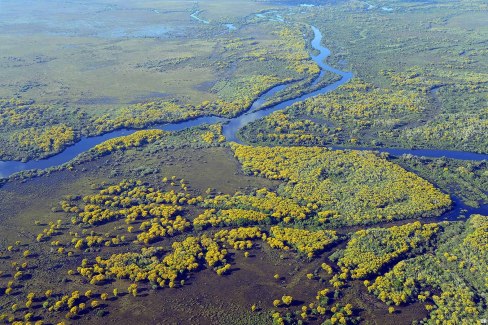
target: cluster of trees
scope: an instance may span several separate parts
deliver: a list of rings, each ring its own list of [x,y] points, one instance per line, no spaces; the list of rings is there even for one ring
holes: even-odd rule
[[[174,177],[162,179],[165,189],[150,186],[140,181],[126,180],[114,185],[106,185],[94,194],[82,196],[67,195],[60,203],[61,210],[72,216],[72,223],[52,222],[41,234],[40,242],[63,233],[66,228],[82,226],[82,235],[70,230],[71,241],[63,244],[57,239],[50,243],[63,253],[70,248],[83,249],[97,246],[102,248],[86,252],[112,250],[111,254],[84,259],[76,270],[69,270],[67,275],[86,277],[92,285],[104,286],[116,278],[130,280],[129,294],[138,296],[138,285],[146,283],[154,288],[183,286],[188,274],[206,267],[223,276],[231,270],[232,255],[227,249],[243,250],[246,257],[258,241],[266,242],[272,247],[296,251],[312,259],[340,238],[334,230],[315,229],[333,218],[343,218],[344,213],[325,205],[321,199],[310,199],[314,189],[306,189],[323,182],[330,187],[341,185],[336,179],[344,178],[356,187],[371,187],[368,181],[393,177],[389,172],[390,165],[396,166],[370,153],[334,152],[319,148],[255,148],[233,145],[237,156],[249,170],[287,182],[276,193],[264,188],[249,194],[213,195],[194,197],[185,192],[174,192],[172,186],[187,187],[187,183]],[[369,291],[387,303],[399,305],[418,300],[425,301],[433,319],[479,316],[484,302],[476,295],[486,287],[486,280],[480,271],[486,269],[486,244],[488,228],[485,216],[474,216],[467,224],[463,234],[454,245],[442,242],[437,253],[430,249],[450,224],[422,224],[418,222],[387,228],[373,228],[355,232],[345,247],[331,256],[341,270],[335,274],[330,265],[322,263],[321,268],[307,275],[308,279],[326,281],[318,272],[323,269],[332,288],[326,287],[317,292],[316,299],[292,313],[274,315],[275,321],[289,323],[295,320],[319,319],[331,324],[354,323],[356,319],[350,305],[343,306],[336,303],[342,288],[349,279],[364,279]],[[70,320],[89,308],[83,298],[69,302],[59,297],[50,300],[48,307],[55,311],[63,311]],[[119,249],[110,247],[131,241],[148,245],[135,251],[120,253]],[[151,245],[154,241],[177,234],[186,234],[172,243],[171,249]],[[114,235],[107,232],[103,235],[91,230],[107,222],[115,222],[113,229],[125,233]],[[27,265],[16,264],[16,273],[11,275],[15,281],[21,281],[26,275]],[[251,224],[267,223],[279,223],[268,230],[258,226],[239,227],[243,222]],[[231,227],[216,231],[197,233],[207,226],[222,226]],[[400,167],[394,177],[406,177],[405,187],[412,181]],[[185,213],[195,213],[200,207],[206,209],[203,214],[187,219]],[[468,283],[457,288],[447,287],[444,283],[459,283],[459,278]],[[16,287],[12,282],[3,292],[11,295]],[[277,305],[292,307],[287,297]],[[441,289],[441,294],[431,294],[432,287]],[[362,171],[350,178],[350,173],[358,168]],[[450,305],[459,303],[451,316]],[[424,260],[414,257],[422,252]],[[23,252],[25,258],[31,256],[31,252]],[[66,257],[75,256],[72,249]],[[30,304],[35,306],[37,300],[33,298]],[[99,298],[104,300],[109,296],[105,294]],[[385,272],[396,263],[391,272]],[[446,234],[444,241],[453,236]],[[99,302],[95,301],[95,308],[99,308]],[[9,251],[17,251],[13,245]],[[424,265],[431,263],[430,269]]]
[[[432,283],[431,275],[428,276],[421,273],[420,269],[415,270],[411,267],[419,268],[417,267],[422,266],[431,259],[430,257],[420,256],[413,259],[409,262],[403,261],[398,262],[391,270],[382,276],[378,276],[371,285],[369,280],[365,280],[364,283],[367,287],[369,292],[371,292],[376,295],[379,299],[388,304],[399,305],[417,300],[424,301],[431,296],[431,292],[427,290],[421,291],[423,287],[427,287],[426,283]],[[420,274],[415,278],[414,274]]]
[[[147,248],[142,248],[140,252],[115,254],[111,255],[107,260],[97,256],[96,263],[91,265],[87,263],[77,268],[79,274],[89,279],[92,284],[104,284],[108,279],[115,278],[128,279],[132,281],[141,281],[148,280],[158,284],[159,286],[163,287],[170,282],[174,283],[178,275],[178,270],[174,270],[168,267],[165,263],[154,257],[161,252],[162,248],[151,247]],[[181,260],[181,266],[185,263],[185,270],[188,268],[193,269],[191,263],[195,263],[193,258],[188,261]],[[191,238],[180,245],[188,248],[191,244]],[[190,254],[179,249],[179,253],[185,253]],[[170,257],[166,260],[170,263]],[[183,256],[188,259],[190,256]],[[172,261],[173,265],[176,262]]]
[[[98,154],[102,155],[110,153],[117,150],[125,150],[130,148],[139,147],[145,144],[154,142],[160,139],[169,132],[164,131],[154,129],[156,130],[148,130],[138,131],[130,135],[126,136],[119,137],[108,140],[98,145],[93,148]]]
[[[487,256],[488,252],[488,217],[480,215],[472,215],[468,223],[468,227],[467,234],[463,241],[463,245],[469,248],[472,252],[474,256],[478,256],[477,260],[481,261],[488,262],[487,260],[482,257]]]
[[[252,239],[262,239],[264,235],[259,227],[241,227],[228,230],[226,229],[216,232],[214,236],[215,240],[219,242],[226,243],[231,247],[237,250],[242,250],[249,249],[253,247]]]
[[[380,88],[356,78],[336,92],[312,98],[294,105],[283,112],[278,112],[247,126],[241,131],[241,135],[253,143],[288,145],[329,145],[333,144],[347,146],[372,146],[444,148],[485,152],[488,145],[488,139],[485,130],[488,126],[486,107],[479,107],[475,110],[459,111],[455,109],[443,112],[434,118],[426,118],[425,114],[432,114],[426,110],[430,104],[425,93],[442,85],[453,76],[444,76],[442,81],[437,81],[418,71],[419,67],[414,67],[401,73],[383,72],[386,76],[393,78],[393,88]],[[472,79],[478,90],[486,93],[486,76],[475,75],[472,73],[464,77]],[[445,101],[454,96],[449,88],[441,87],[439,93]],[[427,120],[419,125],[419,119]],[[412,87],[403,87],[406,82]],[[473,86],[465,86],[471,90]],[[404,125],[412,125],[405,129]],[[472,101],[479,102],[480,98]]]
[[[280,46],[291,50],[287,51],[283,51],[281,56],[278,58],[282,58],[288,62],[288,67],[301,74],[306,73],[309,75],[316,75],[320,72],[320,68],[314,61],[310,59],[310,55],[307,50],[306,40],[302,37],[303,33],[297,28],[286,27],[278,32],[281,42]]]
[[[165,191],[145,186],[141,181],[125,180],[117,184],[101,189],[97,194],[87,195],[81,198],[82,203],[78,202],[80,197],[70,197],[71,200],[61,202],[62,211],[73,213],[72,223],[93,226],[122,219],[128,224],[134,223],[141,219],[146,219],[139,226],[139,232],[136,239],[141,243],[148,244],[165,237],[181,234],[191,227],[191,222],[180,215],[185,204],[195,204],[204,199],[200,198],[191,198],[189,194],[181,192],[177,193],[173,190]],[[104,244],[108,246],[122,242],[119,237],[106,239],[96,236],[89,236],[85,238],[74,238],[73,242],[78,249]],[[128,226],[128,233],[133,232],[134,226]],[[45,231],[40,235],[40,240],[45,238]],[[181,181],[181,187],[186,190],[186,185]],[[172,182],[176,185],[174,178]],[[163,181],[168,182],[167,178]]]
[[[218,231],[213,237],[203,235],[198,237],[190,236],[181,241],[173,242],[171,251],[159,259],[159,257],[163,251],[163,247],[154,247],[142,248],[140,252],[113,254],[107,260],[97,256],[96,262],[90,265],[85,263],[77,268],[79,274],[89,279],[92,284],[103,284],[109,279],[128,279],[135,282],[147,281],[161,288],[166,286],[175,287],[177,280],[184,280],[184,273],[196,271],[205,265],[214,269],[217,274],[221,275],[227,272],[231,266],[227,261],[228,251],[221,246],[225,243],[237,249],[246,249],[252,247],[251,239],[260,238],[262,234],[258,228],[237,228],[235,229]]]
[[[45,106],[37,105],[32,101],[16,98],[4,99],[6,98],[0,98],[0,125],[2,128],[11,127],[15,127],[17,128],[37,126],[42,119],[49,107]]]
[[[204,114],[196,108],[189,105],[181,105],[173,101],[161,100],[143,103],[135,104],[118,110],[115,115],[105,114],[92,117],[89,121],[91,130],[90,134],[98,134],[121,128],[142,128],[148,125],[157,123],[181,121],[197,117]]]
[[[339,138],[342,138],[341,132],[337,129],[311,120],[307,118],[296,118],[287,111],[278,111],[264,118],[247,125],[238,132],[247,140],[253,143],[287,145],[325,145],[339,142]]]
[[[476,10],[483,10],[478,2],[462,1],[458,7],[454,2],[442,7],[434,8],[428,4],[409,2],[396,2],[393,12],[383,16],[379,7],[369,10],[351,10],[350,5],[338,6],[328,12],[322,11],[313,17],[320,17],[319,27],[323,30],[331,30],[338,31],[329,35],[330,41],[345,44],[333,58],[339,65],[345,59],[349,67],[353,67],[359,77],[367,82],[393,91],[402,90],[418,94],[420,98],[424,98],[424,111],[419,114],[410,114],[397,115],[392,118],[381,116],[371,121],[372,127],[356,136],[363,146],[370,145],[377,141],[378,145],[402,147],[410,146],[448,149],[486,151],[487,146],[480,121],[486,119],[486,98],[488,91],[487,61],[484,57],[485,49],[481,44],[483,38],[480,33],[468,36],[471,28],[477,31],[482,27],[477,23]],[[451,120],[458,119],[460,123],[450,123],[434,134],[429,135],[430,126],[436,126],[454,112]],[[405,141],[403,134],[421,127],[421,129]],[[415,26],[410,25],[412,17],[420,23]],[[392,124],[383,128],[381,120]],[[463,16],[462,27],[456,23]],[[361,27],[353,24],[361,19]],[[431,10],[429,15],[422,15],[427,10]],[[468,127],[466,120],[479,120],[470,122]],[[336,125],[346,129],[347,125]],[[352,118],[347,121],[353,125]],[[342,19],[334,19],[339,15]],[[370,53],[375,53],[373,59]]]
[[[248,195],[240,193],[233,195],[223,195],[209,196],[203,200],[201,205],[208,208],[193,220],[193,226],[197,229],[202,229],[211,226],[240,226],[252,224],[271,224],[279,222],[290,223],[303,221],[312,214],[313,209],[313,205],[303,206],[297,203],[295,200],[281,196],[265,188],[262,188]]]
[[[226,140],[225,136],[223,136],[222,132],[222,128],[223,128],[221,124],[213,124],[208,127],[209,129],[210,130],[201,134],[201,137],[205,142],[209,144],[220,143],[224,142]]]
[[[396,90],[376,87],[356,77],[338,91],[324,95],[320,95],[295,104],[284,111],[273,114],[262,120],[251,123],[241,132],[248,140],[258,143],[296,145],[324,145],[329,144],[354,145],[371,145],[370,141],[373,136],[378,139],[377,132],[394,129],[405,120],[415,120],[425,109],[426,99],[416,91]]]
[[[392,269],[383,275],[377,276],[373,282],[364,281],[369,291],[388,304],[401,305],[418,301],[425,303],[425,307],[430,313],[426,321],[431,322],[475,323],[486,316],[486,302],[487,287],[486,274],[488,255],[488,216],[474,215],[465,223],[454,223],[444,224],[441,230],[437,235],[437,248],[434,252],[403,260],[394,265]]]
[[[482,308],[486,308],[486,305],[482,307],[477,304],[475,296],[469,288],[452,286],[450,290],[445,290],[439,295],[435,295],[432,297],[435,304],[436,308],[431,307],[430,305],[426,305],[426,308],[431,310],[429,317],[432,322],[441,322],[463,323],[467,324],[471,322],[480,323],[480,310],[487,310]]]
[[[326,295],[321,296],[321,300],[302,305],[301,309],[297,311],[294,314],[288,313],[284,316],[282,312],[277,311],[272,314],[273,324],[279,325],[301,323],[308,320],[310,318],[315,319],[319,318],[322,324],[330,325],[337,324],[355,324],[358,322],[358,318],[354,317],[354,312],[351,304],[342,305],[338,303],[331,306],[327,306],[330,304],[328,297]],[[290,296],[285,296],[280,300],[276,300],[272,303],[277,307],[280,306],[284,298]]]
[[[51,126],[39,128],[28,128],[20,130],[11,134],[10,139],[10,143],[17,145],[19,150],[25,151],[30,153],[38,151],[45,153],[59,152],[68,145],[73,143],[75,139],[75,134],[73,128],[62,123]]]
[[[280,195],[297,200],[303,204],[310,204],[320,211],[334,210],[339,212],[320,216],[321,220],[334,225],[372,224],[386,221],[437,215],[449,208],[451,201],[448,195],[444,194],[427,181],[393,163],[379,157],[373,153],[361,151],[331,151],[325,148],[283,147],[253,147],[236,144],[231,144],[237,159],[241,162],[244,171],[250,174],[286,181],[285,185],[280,188]]]
[[[219,210],[213,209],[207,209],[193,220],[193,225],[196,229],[200,229],[205,228],[209,226],[222,226],[241,225],[247,223],[261,223],[265,220],[269,219],[269,215],[261,212],[252,210],[234,209]]]
[[[165,237],[174,236],[183,233],[192,226],[188,220],[181,216],[177,215],[176,217],[172,218],[153,218],[149,221],[142,222],[139,228],[142,232],[137,235],[137,240],[145,244],[148,244]]]
[[[10,160],[15,159],[19,160],[32,158],[45,157],[60,151],[70,144],[77,140],[78,133],[74,121],[79,121],[83,117],[74,109],[68,109],[58,106],[39,104],[31,100],[13,98],[9,99],[0,98],[0,127],[2,135],[0,138],[0,159]]]
[[[267,240],[271,247],[281,248],[288,247],[285,245],[290,245],[299,252],[305,254],[310,258],[319,252],[323,251],[328,246],[337,240],[338,238],[335,231],[329,230],[310,231],[306,229],[290,228],[286,228],[278,226],[273,226],[270,230],[270,235],[273,237],[268,237]]]
[[[212,89],[220,97],[212,106],[212,111],[219,111],[224,108],[223,114],[228,116],[231,111],[226,106],[231,103],[241,103],[241,109],[248,107],[251,103],[261,92],[279,84],[290,83],[290,86],[272,98],[272,102],[268,102],[263,106],[268,106],[274,103],[299,96],[308,90],[308,87],[320,72],[319,66],[311,59],[308,50],[307,41],[302,35],[310,30],[296,26],[287,26],[274,33],[263,43],[255,39],[231,39],[223,41],[222,52],[225,61],[221,60],[216,63],[220,69],[227,69],[234,63],[253,62],[252,75],[219,81]],[[249,80],[263,85],[259,92],[254,91],[260,86],[248,86]],[[249,75],[249,68],[244,73]],[[239,101],[234,100],[241,97]],[[253,98],[250,102],[248,98]],[[236,112],[240,109],[236,107]]]
[[[433,147],[440,148],[447,148],[456,150],[488,153],[488,137],[486,130],[488,127],[488,108],[480,108],[478,112],[473,114],[464,112],[460,113],[445,114],[427,122],[425,124],[412,128],[407,128],[400,130],[394,130],[390,132],[385,132],[381,135],[386,139],[395,139],[406,146],[411,147],[429,148]]]
[[[104,300],[108,299],[108,294],[104,293],[100,295],[96,295],[90,291],[86,291],[85,295],[81,295],[79,291],[74,291],[68,295],[53,295],[52,290],[47,290],[44,295],[37,295],[31,291],[27,296],[27,301],[24,309],[17,302],[11,306],[12,314],[4,313],[0,314],[0,320],[5,321],[9,323],[32,323],[33,320],[38,319],[32,324],[40,325],[44,324],[40,316],[35,314],[35,310],[42,308],[46,310],[50,313],[66,312],[65,318],[69,320],[74,318],[81,314],[88,312],[86,311],[97,309],[100,305],[98,300],[93,299],[94,296],[100,296]],[[22,321],[16,322],[16,313],[22,311],[23,313]]]
[[[271,97],[266,99],[262,106],[264,108],[273,106],[290,99],[296,98],[308,93],[318,90],[331,84],[337,81],[341,78],[340,76],[332,73],[327,73],[320,78],[322,79],[317,79],[317,75],[310,75],[310,76],[295,82],[291,83],[286,87],[275,94]]]
[[[181,206],[188,203],[190,195],[184,192],[164,191],[143,185],[141,181],[125,180],[118,185],[110,186],[105,189],[100,190],[98,194],[88,195],[82,198],[83,204],[74,200],[71,202],[61,202],[64,207],[64,211],[76,212],[72,219],[73,224],[97,225],[117,220],[123,218],[127,224],[134,222],[138,219],[154,217],[165,219],[173,218],[178,212],[182,210]]]
[[[281,300],[276,299],[276,300],[273,301],[273,305],[276,307],[281,306],[279,305],[283,304],[287,306],[289,306],[293,301],[293,297],[291,296],[286,295],[282,296]]]
[[[418,93],[401,90],[396,91],[389,89],[376,87],[360,79],[356,78],[342,88],[340,92],[333,92],[326,95],[314,97],[304,102],[297,103],[295,110],[304,109],[304,113],[330,121],[334,122],[342,122],[341,124],[347,125],[350,123],[356,127],[361,128],[368,126],[372,123],[383,123],[378,119],[391,118],[411,113],[417,113],[425,110],[425,99],[421,97]]]
[[[387,228],[372,228],[358,231],[354,233],[346,247],[341,253],[337,263],[342,269],[343,273],[349,273],[353,279],[363,279],[369,276],[376,274],[385,266],[406,257],[408,253],[415,250],[417,252],[422,250],[429,246],[429,241],[442,227],[438,224],[422,224],[418,221],[413,223]]]
[[[100,302],[94,298],[98,296],[105,300],[108,298],[108,294],[104,293],[98,295],[91,291],[93,290],[87,290],[83,295],[78,291],[73,291],[70,295],[58,296],[59,299],[51,299],[52,303],[47,304],[47,306],[43,305],[43,307],[48,309],[51,313],[52,311],[58,312],[67,311],[65,318],[70,319],[74,318],[80,314],[84,313],[88,310],[92,309],[96,309],[100,306]]]
[[[35,239],[39,242],[47,240],[53,236],[54,236],[60,233],[60,231],[62,220],[58,220],[57,222],[49,222],[48,226],[50,227],[48,228],[43,229],[42,233],[39,233]]]
[[[236,115],[249,108],[257,97],[267,90],[278,84],[289,81],[286,79],[284,80],[274,75],[258,74],[252,74],[254,75],[241,76],[230,79],[223,80],[217,83],[213,86],[212,91],[216,93],[218,97],[216,100],[202,102],[198,107],[198,109],[209,114],[214,114],[231,117]]]
[[[83,238],[74,237],[71,242],[75,248],[81,250],[87,248],[101,246],[115,246],[123,242],[120,237],[113,237],[113,238],[92,234],[94,235],[89,235]]]
[[[393,70],[385,70],[381,71],[381,74],[389,78],[394,86],[399,87],[416,90],[423,93],[427,93],[433,89],[444,86],[446,82],[435,76],[426,69],[419,66],[412,66],[407,69],[398,73]]]
[[[43,290],[31,285],[28,281],[34,277],[35,273],[29,275],[28,270],[39,267],[36,265],[30,265],[29,260],[13,260],[11,263],[14,272],[4,274],[0,271],[0,277],[12,278],[4,289],[0,285],[0,298],[8,298],[2,301],[2,309],[0,312],[0,321],[4,321],[8,323],[27,323],[44,324],[43,318],[48,317],[56,317],[60,313],[64,313],[65,319],[72,319],[80,315],[96,309],[101,305],[95,298],[99,298],[103,300],[108,300],[108,293],[97,294],[89,290],[83,295],[78,291],[71,291],[67,294],[57,293],[52,289]],[[21,251],[14,248],[24,245],[17,240],[16,244],[8,249],[13,255],[7,258],[14,259],[16,254],[20,255],[25,259],[35,256],[28,250]],[[24,294],[26,299],[21,298]]]
[[[254,193],[248,194],[237,193],[234,195],[218,195],[205,198],[203,202],[203,206],[218,209],[224,209],[235,208],[259,211],[269,215],[273,218],[286,222],[290,222],[293,220],[304,220],[311,214],[311,207],[301,205],[294,200],[280,195],[265,188],[256,190]]]
[[[303,86],[307,86],[320,72],[318,65],[310,58],[306,42],[303,36],[303,30],[297,27],[287,26],[276,33],[262,43],[255,39],[223,39],[221,47],[215,48],[220,60],[215,63],[216,68],[231,69],[236,66],[238,70],[230,79],[227,72],[222,74],[227,76],[217,81],[204,101],[191,103],[177,98],[152,100],[121,107],[109,113],[99,115],[84,112],[80,109],[70,109],[40,105],[30,101],[14,99],[0,99],[0,126],[9,132],[8,141],[2,141],[0,155],[10,158],[31,158],[50,155],[58,152],[82,136],[95,135],[122,128],[142,128],[155,123],[174,122],[186,120],[206,115],[234,116],[249,108],[259,95],[276,85],[298,81],[304,82]],[[210,131],[203,134],[203,140],[207,142],[215,141],[224,142],[223,136]],[[288,97],[296,96],[304,91],[301,84],[287,92]],[[249,64],[254,65],[258,61],[261,65],[248,69]],[[62,133],[59,129],[63,124],[66,128]],[[46,127],[51,128],[49,132],[44,132]],[[23,144],[17,148],[18,143]]]
[[[271,40],[267,40],[266,44],[261,44],[254,39],[234,39],[226,40],[223,47],[223,51],[235,53],[237,51],[241,54],[240,61],[262,62],[277,61],[280,63],[280,68],[284,69],[296,79],[307,78],[316,76],[320,71],[319,67],[310,57],[306,43],[307,39],[303,37],[304,30],[297,26],[289,25],[271,34]],[[227,65],[223,61],[222,65]]]
[[[394,86],[413,89],[425,93],[437,88],[443,87],[453,92],[466,93],[477,93],[482,92],[486,93],[488,90],[488,74],[475,71],[469,71],[467,66],[462,67],[464,71],[458,71],[451,69],[435,69],[418,66],[412,66],[405,70],[398,72],[391,70],[387,70],[381,71],[383,75],[389,78]]]

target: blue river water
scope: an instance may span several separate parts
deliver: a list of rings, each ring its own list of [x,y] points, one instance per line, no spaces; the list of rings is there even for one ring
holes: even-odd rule
[[[324,63],[331,52],[321,45],[322,35],[318,29],[312,26],[314,37],[311,43],[312,47],[319,52],[311,57],[322,70],[312,86],[321,80],[326,73],[333,73],[342,77],[337,81],[324,87],[296,98],[287,100],[262,110],[259,109],[267,99],[288,86],[286,85],[277,85],[261,95],[246,112],[234,118],[229,119],[215,116],[206,116],[181,122],[167,124],[153,125],[148,128],[177,131],[205,124],[224,123],[223,132],[228,141],[241,142],[237,136],[238,131],[246,125],[278,110],[282,110],[295,103],[315,96],[333,91],[350,80],[353,75],[349,72],[343,72]],[[81,153],[86,151],[98,144],[110,139],[121,136],[130,135],[138,130],[132,129],[121,129],[98,136],[83,138],[78,142],[58,154],[45,159],[24,162],[16,161],[0,161],[0,178],[7,177],[17,172],[32,169],[44,169],[55,166],[61,165],[71,160]],[[436,158],[442,157],[466,160],[488,160],[488,155],[468,152],[430,149],[367,148],[347,148],[358,150],[376,150],[382,152],[387,152],[395,156],[406,154]],[[332,149],[342,149],[337,146]]]
[[[320,94],[324,94],[334,90],[351,79],[353,75],[349,72],[344,72],[333,68],[325,63],[325,59],[330,55],[330,51],[321,45],[322,35],[318,29],[312,26],[314,34],[314,38],[311,43],[312,47],[320,54],[310,57],[320,66],[321,71],[314,84],[321,80],[327,72],[334,73],[340,75],[341,79],[327,86],[293,99],[287,100],[265,109],[259,110],[266,100],[278,92],[286,88],[286,84],[277,85],[265,92],[255,100],[250,108],[242,114],[234,118],[225,118],[213,116],[205,116],[190,120],[180,122],[164,124],[158,124],[147,127],[153,129],[160,129],[168,131],[179,131],[204,124],[225,123],[223,127],[223,133],[226,137],[228,141],[240,142],[237,137],[237,133],[241,128],[249,123],[273,113],[275,111],[283,109],[295,103]],[[58,166],[70,161],[78,155],[107,140],[117,137],[129,135],[137,131],[136,129],[120,129],[98,136],[83,138],[80,141],[69,147],[60,153],[45,159],[28,161],[29,162],[11,161],[0,161],[0,178],[8,177],[13,174],[24,170],[37,169],[45,169],[51,167]]]
[[[333,91],[350,80],[354,75],[350,72],[343,72],[324,63],[330,54],[329,50],[321,45],[322,35],[318,29],[312,26],[314,37],[311,43],[312,47],[319,52],[311,57],[322,70],[312,85],[320,81],[326,73],[333,73],[341,76],[339,80],[319,89],[305,94],[299,97],[283,101],[273,106],[260,110],[260,108],[267,99],[288,86],[286,84],[278,85],[268,90],[259,97],[246,112],[234,118],[225,118],[213,116],[207,116],[180,122],[154,125],[147,127],[151,129],[160,129],[168,131],[178,131],[205,124],[223,123],[223,133],[228,141],[241,142],[237,136],[238,131],[247,124],[269,115],[275,111],[284,109],[295,103],[315,96]],[[121,129],[98,136],[84,138],[60,153],[45,159],[24,162],[16,161],[0,161],[0,178],[4,178],[20,171],[34,169],[43,169],[61,165],[73,159],[80,154],[107,140],[117,137],[129,135],[137,131],[136,129]],[[467,152],[444,150],[418,149],[374,148],[344,148],[334,147],[331,149],[373,150],[390,153],[395,156],[406,154],[436,158],[443,157],[457,159],[478,161],[483,160],[488,160],[488,155]],[[459,199],[453,197],[454,209],[444,214],[443,218],[452,219],[461,214],[479,213],[488,215],[488,204],[475,209],[467,206]]]

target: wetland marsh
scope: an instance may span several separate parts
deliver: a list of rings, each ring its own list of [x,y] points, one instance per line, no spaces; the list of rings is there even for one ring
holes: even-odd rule
[[[57,2],[52,0],[0,1],[0,178],[0,322],[43,324],[161,323],[200,324],[479,324],[487,318],[488,172],[486,45],[488,8],[483,1],[306,1],[134,1],[129,4],[114,0]]]

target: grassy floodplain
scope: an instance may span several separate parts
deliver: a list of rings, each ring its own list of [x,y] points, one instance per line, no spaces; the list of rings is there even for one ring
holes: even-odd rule
[[[331,60],[339,67],[353,71],[355,75],[354,81],[337,92],[317,97],[295,105],[285,112],[274,115],[250,125],[242,131],[242,136],[253,143],[283,144],[363,146],[370,147],[439,148],[487,153],[488,148],[487,129],[487,67],[485,39],[488,28],[486,18],[486,4],[474,1],[449,1],[423,2],[395,1],[370,3],[375,6],[371,9],[366,2],[348,1],[332,5],[326,5],[304,15],[302,19],[308,19],[324,30],[324,37],[332,51]]]
[[[177,134],[145,131],[102,144],[62,168],[34,176],[15,176],[0,189],[5,250],[2,254],[2,308],[5,319],[30,317],[52,322],[104,322],[108,319],[116,321],[164,321],[208,323],[263,323],[304,321],[314,323],[343,317],[345,322],[409,322],[423,318],[451,317],[449,305],[462,303],[470,311],[457,316],[461,319],[478,319],[483,311],[483,286],[485,217],[473,217],[467,222],[431,223],[427,217],[450,205],[448,197],[417,176],[371,153],[360,153],[355,164],[343,164],[354,152],[332,152],[319,148],[257,148],[221,143],[217,135],[209,142],[209,132],[218,135],[219,128],[203,128]],[[315,152],[317,164],[331,168],[317,170],[313,165],[303,174],[294,174],[289,160],[293,155],[300,165],[301,155],[310,156],[310,150]],[[397,194],[408,200],[402,203],[389,192],[406,178],[414,180],[412,188]],[[360,194],[386,201],[371,202],[366,213],[355,213],[362,201]],[[428,282],[409,269],[399,273],[395,269],[420,267],[428,263],[433,269],[422,268]],[[385,282],[393,276],[412,277],[407,287],[398,286],[400,282]],[[334,195],[351,191],[358,184],[364,184],[365,188],[356,188],[357,193],[335,202]],[[399,217],[374,218],[375,212],[400,211]],[[452,292],[451,281],[466,283],[466,287]],[[384,184],[370,187],[376,177],[381,177]],[[417,204],[416,194],[427,200],[424,206]],[[326,189],[331,197],[315,196]],[[418,210],[409,216],[401,213],[403,205],[409,213]],[[356,265],[371,271],[358,273]],[[21,297],[29,307],[19,307]],[[372,260],[368,254],[376,254],[380,260]],[[254,172],[254,167],[262,170],[261,176]],[[423,260],[431,255],[434,262]],[[424,194],[432,190],[430,199]],[[31,300],[28,293],[36,294]]]
[[[54,154],[86,135],[94,135],[124,127],[142,128],[152,123],[174,122],[205,115],[233,116],[245,110],[263,92],[275,85],[296,80],[311,80],[318,72],[318,67],[309,60],[306,42],[301,34],[300,26],[289,27],[254,16],[251,12],[265,10],[268,6],[246,6],[238,12],[233,6],[222,3],[221,16],[209,16],[209,24],[200,23],[189,16],[195,10],[193,2],[175,3],[171,1],[156,4],[145,1],[123,5],[116,1],[89,5],[77,2],[69,6],[53,6],[49,1],[28,3],[9,2],[5,4],[0,64],[5,80],[0,88],[1,159],[34,159]],[[231,32],[222,24],[234,21],[242,27]],[[45,22],[40,13],[49,14],[52,20]],[[208,8],[200,6],[203,13],[210,12],[215,3]],[[125,19],[129,21],[122,28],[118,22]],[[26,22],[13,19],[17,15],[25,18]]]
[[[45,1],[0,2],[0,98],[0,159],[37,159],[55,154],[81,138],[121,128],[134,128],[142,130],[100,143],[68,163],[43,170],[23,171],[0,182],[0,323],[15,324],[133,324],[479,324],[487,317],[488,216],[461,212],[446,222],[441,218],[459,201],[482,210],[488,199],[488,170],[486,162],[410,156],[395,157],[371,151],[331,150],[326,146],[361,147],[416,147],[486,152],[486,119],[486,4],[481,1],[336,1],[324,3],[320,1],[136,1],[129,4],[116,1],[58,3]],[[279,84],[289,85],[264,102],[266,106],[314,90],[319,68],[310,57],[311,23],[324,33],[324,45],[331,49],[330,65],[355,74],[352,80],[335,91],[300,102],[246,126],[239,132],[244,144],[226,141],[221,124],[203,125],[175,132],[152,129],[151,124],[184,120],[205,115],[232,117],[244,112],[263,92]],[[332,82],[338,78],[330,73],[318,85]]]

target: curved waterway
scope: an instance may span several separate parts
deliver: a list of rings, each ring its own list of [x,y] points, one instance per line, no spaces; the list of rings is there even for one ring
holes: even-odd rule
[[[319,89],[305,94],[299,97],[287,100],[270,107],[260,110],[261,106],[276,93],[286,88],[287,85],[278,85],[270,89],[257,98],[246,112],[234,118],[229,119],[215,116],[207,116],[181,122],[148,126],[148,129],[160,129],[168,131],[178,131],[205,124],[224,123],[223,132],[228,141],[241,142],[237,136],[238,131],[247,124],[269,115],[275,111],[284,109],[293,104],[315,96],[333,91],[350,80],[353,76],[351,72],[346,72],[333,68],[325,63],[326,58],[330,55],[330,51],[321,45],[322,35],[318,29],[312,26],[314,38],[310,44],[319,54],[310,56],[322,70],[312,86],[321,80],[326,73],[333,73],[341,76],[339,80]],[[44,169],[61,165],[71,160],[80,154],[105,141],[116,137],[130,135],[139,129],[121,129],[98,136],[84,138],[57,155],[44,159],[25,162],[13,161],[0,161],[0,179],[21,171],[32,169]],[[370,148],[375,151],[387,152],[395,156],[406,154],[429,157],[442,157],[466,160],[488,160],[488,155],[457,151],[424,149],[418,150],[410,149]],[[463,213],[467,215],[474,213],[488,214],[488,206],[484,205],[479,208],[473,208],[465,205],[461,200],[454,198],[454,209],[444,214],[442,218],[452,219]],[[369,150],[364,148],[346,148],[356,150]],[[332,149],[346,149],[333,147]]]
[[[265,92],[256,99],[248,110],[242,114],[234,118],[225,118],[213,116],[206,116],[181,122],[151,125],[147,129],[160,129],[168,131],[179,131],[204,124],[225,123],[223,127],[223,133],[229,141],[241,142],[237,137],[238,131],[244,126],[263,117],[267,116],[275,111],[283,109],[295,103],[320,94],[324,94],[334,90],[352,78],[352,73],[338,70],[331,67],[325,63],[325,59],[330,55],[330,51],[321,45],[322,35],[318,29],[312,26],[314,37],[311,43],[312,47],[318,51],[318,55],[312,55],[311,58],[318,64],[321,69],[320,73],[312,85],[313,86],[323,78],[326,73],[334,73],[342,77],[341,79],[324,87],[293,99],[287,100],[262,110],[259,110],[263,104],[276,93],[286,88],[286,84],[277,85]],[[78,155],[105,141],[116,137],[129,135],[139,130],[137,129],[121,129],[98,136],[82,138],[80,141],[69,147],[60,153],[45,159],[28,161],[29,162],[11,161],[0,161],[0,177],[7,177],[17,172],[33,169],[44,169],[61,165],[73,159]]]

